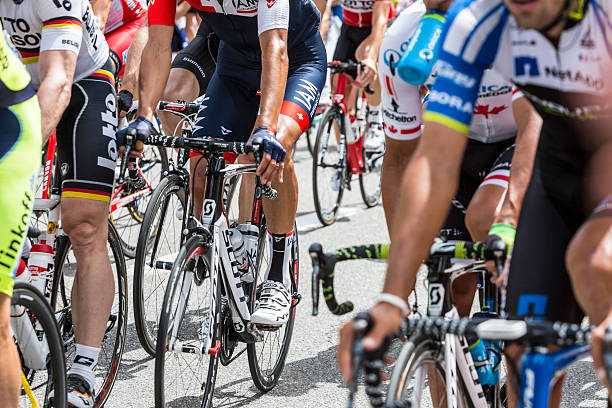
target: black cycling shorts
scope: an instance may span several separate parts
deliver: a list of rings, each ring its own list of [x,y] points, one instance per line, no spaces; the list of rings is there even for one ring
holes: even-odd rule
[[[89,76],[73,84],[70,102],[56,128],[57,142],[57,149],[62,179],[62,197],[74,197],[109,202],[112,191],[118,150],[116,142],[117,112],[114,77],[112,73],[112,63],[109,59],[104,66]]]
[[[465,215],[470,202],[480,186],[492,183],[507,188],[508,179],[514,150],[514,138],[500,142],[487,144],[475,140],[469,139],[463,158],[460,174],[458,191],[453,199],[452,205],[440,234],[448,239],[457,240],[472,240],[465,224]]]
[[[570,150],[560,141],[559,132],[550,132],[543,129],[537,153],[532,177],[522,205],[512,257],[505,295],[505,312],[512,317],[530,317],[555,321],[580,322],[584,315],[574,297],[565,261],[565,254],[570,241],[580,227],[586,220],[588,215],[583,205],[583,179],[587,158],[584,151],[575,146]],[[573,151],[573,155],[568,155],[567,151]]]
[[[339,61],[346,62],[350,61],[357,62],[357,59],[355,53],[360,44],[370,35],[372,28],[370,27],[365,27],[361,28],[343,24],[341,27],[341,31],[337,41],[333,57],[333,61]]]
[[[201,23],[199,27],[196,35],[189,45],[179,52],[175,57],[171,66],[173,68],[182,68],[191,72],[196,76],[199,86],[199,96],[205,94],[209,83],[216,69],[216,63],[219,45],[219,39],[205,23]]]

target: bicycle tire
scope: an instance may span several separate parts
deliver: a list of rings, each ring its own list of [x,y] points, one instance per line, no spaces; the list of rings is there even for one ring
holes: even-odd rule
[[[346,151],[346,139],[344,125],[343,115],[336,106],[332,106],[325,111],[318,130],[314,148],[313,159],[313,190],[315,209],[319,221],[325,226],[333,224],[337,216],[343,196],[348,165]],[[340,131],[340,142],[337,146],[339,161],[332,166],[336,167],[336,173],[332,173],[332,177],[340,178],[338,188],[337,195],[335,195],[334,203],[329,210],[325,209],[321,203],[321,197],[323,193],[323,183],[329,184],[331,179],[324,180],[323,171],[319,169],[325,168],[319,164],[322,147],[328,149],[328,142],[330,138],[330,131],[334,127],[333,123],[335,120]],[[328,184],[327,190],[334,191]],[[336,139],[333,135],[331,139]]]
[[[376,160],[378,163],[370,165],[367,160],[374,155],[379,155],[379,152],[369,152],[362,150],[364,165],[362,171],[359,175],[359,181],[361,196],[364,203],[368,208],[374,207],[380,202],[381,196],[381,191],[382,157]],[[376,187],[372,193],[369,192],[369,187],[366,187],[368,176],[372,177],[374,174],[370,173],[378,173],[377,181],[378,180]]]
[[[284,368],[286,357],[288,353],[294,327],[296,306],[298,302],[294,296],[293,303],[288,322],[284,326],[283,336],[279,352],[271,369],[264,371],[261,366],[261,359],[259,356],[265,353],[258,353],[258,345],[262,344],[264,345],[273,343],[264,338],[263,342],[247,343],[247,351],[249,367],[255,386],[262,392],[268,392],[276,386]],[[256,302],[258,288],[257,282],[263,279],[265,272],[264,264],[263,260],[266,253],[266,244],[268,240],[268,234],[265,221],[265,217],[263,217],[260,227],[256,267],[257,273],[254,281],[251,285],[250,296],[251,310],[254,310]],[[292,283],[291,294],[297,294],[299,279],[299,252],[297,226],[294,224],[294,242],[292,248],[292,257],[290,271],[292,279]],[[274,331],[264,331],[264,336],[278,334],[283,328],[280,328]]]
[[[168,252],[163,254],[174,260],[173,254],[180,250],[182,221],[178,220],[175,214],[176,208],[171,204],[175,200],[186,209],[187,189],[182,178],[173,174],[167,177],[159,184],[150,199],[139,234],[134,266],[133,287],[133,299],[135,326],[139,341],[144,350],[151,356],[155,356],[157,334],[156,325],[162,309],[157,306],[162,303],[169,272],[163,264],[161,268],[151,265],[161,251]],[[168,231],[174,238],[179,238],[171,243],[169,238],[164,241],[168,244],[165,248],[161,238],[167,228],[173,231]],[[150,291],[147,287],[152,287],[155,291]],[[153,302],[147,302],[149,298],[153,298]],[[156,284],[158,277],[160,284]],[[150,286],[152,278],[154,283]],[[157,291],[158,287],[162,291]]]
[[[206,250],[202,236],[195,235],[188,239],[182,247],[173,266],[166,290],[159,322],[158,335],[156,345],[154,394],[156,407],[165,407],[167,397],[165,376],[166,372],[165,366],[167,354],[171,355],[176,353],[168,351],[167,334],[174,323],[174,318],[178,313],[171,310],[177,294],[184,290],[182,285],[187,279],[191,279],[187,273],[195,274],[190,268],[195,268],[198,261],[195,257],[200,253]],[[179,406],[185,406],[187,398],[191,399],[198,398],[192,405],[207,408],[211,406],[219,359],[217,355],[210,355],[209,364],[206,374],[205,387],[201,381],[203,377],[197,377],[195,370],[190,370],[186,376],[190,378],[181,378],[180,388],[185,392],[179,398]],[[193,319],[191,327],[183,326],[186,317],[191,315],[185,310],[180,310],[181,316],[179,330],[183,334],[183,329],[195,338],[191,343],[199,344],[198,330],[202,324],[200,319]],[[204,274],[198,283],[193,280],[186,282],[190,285],[187,303],[194,299],[193,289],[202,287],[207,278]],[[215,325],[215,337],[211,343],[215,344],[220,337],[219,333],[218,316],[214,316],[211,324]],[[221,313],[220,288],[222,283],[218,281],[216,301],[217,313]],[[190,388],[184,384],[191,379],[195,379],[195,386]],[[189,356],[200,357],[194,354],[181,353],[185,361]],[[195,316],[200,318],[206,313],[198,311]],[[204,387],[202,396],[194,397],[195,392],[201,392]],[[203,366],[202,361],[195,361],[198,367]],[[208,280],[210,280],[211,267],[208,267]],[[179,370],[182,375],[185,370]]]
[[[54,393],[52,406],[65,408],[66,404],[66,367],[65,362],[64,347],[54,315],[47,300],[39,291],[29,284],[22,282],[15,282],[11,302],[11,306],[22,306],[26,308],[42,328],[49,348],[49,353],[47,363],[47,371],[53,373],[51,374]],[[22,370],[27,377],[33,378],[38,371],[30,370],[23,366],[23,358],[22,360]],[[45,396],[42,401],[38,401],[40,407],[47,406],[44,402],[46,400],[47,392],[51,390],[48,382],[45,387]],[[20,397],[19,406],[31,406],[27,403],[22,405],[22,400],[29,398],[22,393]],[[19,337],[16,330],[13,327],[13,331],[17,344],[19,341]],[[19,345],[17,346],[21,356],[22,352]],[[37,388],[43,387],[40,384]],[[12,316],[11,319],[16,318]]]
[[[118,234],[125,256],[132,259],[136,256],[137,245],[133,245],[133,228],[137,228],[138,224],[142,224],[146,212],[146,208],[143,204],[147,203],[148,208],[147,199],[152,193],[164,178],[164,174],[169,170],[169,164],[166,149],[160,146],[150,146],[156,151],[159,158],[155,158],[153,164],[149,165],[145,162],[146,158],[140,159],[139,166],[146,176],[157,163],[161,164],[158,181],[154,183],[155,180],[150,179],[151,185],[151,193],[142,198],[134,201],[125,206],[128,213],[118,218],[130,217],[133,222],[126,225],[115,225],[118,230]],[[145,208],[144,212],[141,208]]]
[[[444,354],[441,343],[425,336],[418,335],[408,339],[402,348],[391,375],[385,407],[403,407],[420,408],[422,403],[425,403],[424,407],[432,407],[437,408],[446,406],[446,377],[443,358]],[[441,385],[444,391],[440,397],[442,401],[435,405],[430,392],[428,398],[422,394],[426,391],[425,380],[419,387],[418,383],[409,396],[404,395],[405,390],[416,371],[422,363],[427,363],[433,367],[442,381]],[[459,393],[460,397],[458,408],[468,408],[465,398],[464,387],[461,378],[458,378]],[[432,372],[428,371],[427,377]]]
[[[125,344],[128,319],[128,309],[127,274],[125,260],[117,231],[109,219],[108,224],[108,244],[112,255],[111,266],[115,265],[116,284],[115,289],[115,298],[109,320],[111,324],[109,329],[115,332],[114,336],[107,331],[103,340],[96,373],[104,373],[101,386],[96,378],[96,388],[95,405],[99,407],[103,406],[109,397],[117,377]],[[71,264],[68,256],[71,248],[70,242],[67,236],[61,236],[58,240],[55,261],[55,269],[51,301],[51,305],[56,314],[60,314],[59,327],[65,345],[73,335],[72,319],[70,309],[70,296],[67,292],[66,276],[65,269],[70,273],[77,269]],[[58,294],[61,294],[61,304],[58,310]],[[67,352],[72,351],[70,347],[64,347]]]

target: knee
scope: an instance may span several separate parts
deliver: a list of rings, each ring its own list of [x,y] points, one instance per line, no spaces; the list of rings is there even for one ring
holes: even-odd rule
[[[107,234],[107,226],[106,221],[102,224],[91,221],[99,217],[87,217],[80,214],[73,214],[68,217],[63,217],[62,222],[62,228],[70,238],[71,243],[74,249],[89,248],[105,243]]]
[[[481,209],[470,206],[466,212],[465,221],[466,226],[473,240],[478,241],[482,241],[486,240],[494,215],[487,211],[483,211]]]
[[[593,243],[582,230],[571,241],[566,252],[566,265],[573,282],[581,281],[582,282],[603,282],[602,279],[608,279],[612,271],[612,250],[609,243],[605,242]]]
[[[389,170],[402,171],[405,169],[410,161],[413,152],[416,147],[416,141],[396,141],[387,137],[386,138],[386,144],[387,148],[385,152],[385,156],[383,162],[383,167]]]

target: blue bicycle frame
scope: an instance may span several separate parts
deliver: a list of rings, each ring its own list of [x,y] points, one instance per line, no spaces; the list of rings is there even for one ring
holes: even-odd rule
[[[551,353],[544,353],[536,351],[532,351],[525,353],[521,361],[520,374],[520,382],[521,386],[520,395],[520,408],[548,408],[549,401],[550,385],[553,380],[558,373],[574,362],[588,356],[590,352],[590,345],[586,344],[573,345]]]

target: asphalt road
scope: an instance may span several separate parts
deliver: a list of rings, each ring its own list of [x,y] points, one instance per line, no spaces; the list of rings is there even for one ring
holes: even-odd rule
[[[342,407],[346,405],[347,391],[336,368],[335,357],[338,329],[351,315],[340,317],[330,314],[322,301],[319,316],[311,316],[311,287],[310,280],[312,269],[307,251],[311,243],[320,241],[325,251],[355,244],[389,242],[381,205],[367,210],[362,202],[357,181],[353,182],[353,189],[345,194],[341,216],[333,226],[322,228],[318,222],[314,210],[311,176],[312,160],[306,148],[306,144],[303,140],[298,143],[295,159],[300,188],[300,194],[297,223],[300,236],[300,289],[303,299],[297,310],[297,318],[290,350],[282,376],[276,388],[266,394],[259,393],[251,379],[245,354],[227,367],[220,366],[214,395],[214,406],[226,408],[241,407],[298,407],[302,408],[329,407]],[[127,341],[118,378],[106,407],[153,407],[154,360],[141,349],[134,329],[131,300],[133,262],[128,262],[128,272],[130,279],[130,319],[128,328]],[[336,292],[340,300],[351,299],[359,310],[370,306],[382,286],[385,264],[381,262],[365,261],[354,261],[338,264],[336,276]],[[590,361],[579,361],[568,372],[562,407],[566,408],[583,407],[605,407],[607,393],[596,379]],[[367,407],[365,396],[361,393],[357,396],[356,407]],[[420,299],[427,298],[419,284]]]

